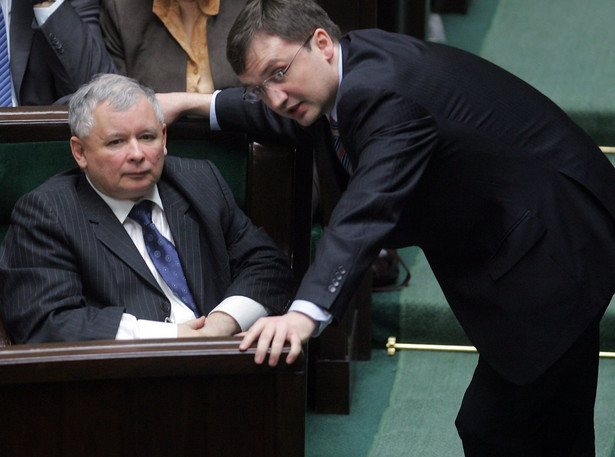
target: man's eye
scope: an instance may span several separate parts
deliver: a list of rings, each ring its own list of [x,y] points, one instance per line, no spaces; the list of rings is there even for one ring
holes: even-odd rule
[[[283,80],[285,75],[285,71],[282,69],[277,71],[272,75],[272,79],[279,82],[279,81]]]

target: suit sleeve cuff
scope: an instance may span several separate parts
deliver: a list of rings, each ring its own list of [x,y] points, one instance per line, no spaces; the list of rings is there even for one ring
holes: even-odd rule
[[[248,297],[237,295],[228,297],[225,299],[210,312],[221,311],[227,313],[236,320],[240,327],[242,332],[250,328],[255,321],[261,317],[267,316],[268,313],[266,308],[256,301]]]
[[[48,19],[62,4],[65,0],[56,0],[51,6],[34,8],[34,14],[39,27],[43,26],[43,25]],[[45,0],[41,0],[42,3]]]
[[[333,316],[326,310],[313,303],[306,300],[294,300],[289,309],[289,311],[294,311],[303,313],[313,319],[318,324],[311,337],[315,337],[319,336],[332,320]]]
[[[124,313],[121,320],[116,336],[117,340],[151,339],[158,338],[178,338],[178,328],[176,324],[154,321],[139,319],[132,315]]]
[[[217,95],[220,91],[221,90],[218,90],[214,91],[211,98],[210,107],[210,129],[213,131],[217,131],[221,130],[221,128],[217,120],[217,117],[215,107],[215,102]]]

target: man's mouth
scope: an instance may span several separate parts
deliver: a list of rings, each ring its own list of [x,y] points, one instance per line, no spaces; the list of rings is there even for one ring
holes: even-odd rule
[[[303,102],[299,102],[286,110],[289,115],[294,115],[303,104]]]

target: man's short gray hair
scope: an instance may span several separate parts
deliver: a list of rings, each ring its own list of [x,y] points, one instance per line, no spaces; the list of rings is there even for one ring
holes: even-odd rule
[[[97,106],[104,102],[108,102],[114,111],[121,112],[126,111],[135,105],[141,97],[145,97],[153,107],[160,123],[164,124],[164,115],[153,90],[140,84],[135,80],[118,74],[101,74],[96,76],[88,83],[79,88],[70,99],[68,117],[71,134],[79,138],[87,137],[91,132],[94,125],[93,112]]]

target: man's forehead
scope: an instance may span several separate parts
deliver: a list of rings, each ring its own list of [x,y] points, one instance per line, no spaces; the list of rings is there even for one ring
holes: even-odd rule
[[[290,58],[288,54],[293,52],[296,43],[285,40],[279,36],[263,33],[259,33],[254,36],[246,53],[246,70],[243,76],[248,77],[252,76],[261,78],[270,76],[272,72],[276,70],[278,65],[287,61]]]
[[[161,128],[160,122],[157,117],[153,106],[144,97],[125,109],[117,109],[108,100],[103,101],[96,106],[93,111],[93,127],[100,131],[100,135],[107,135],[110,131],[127,130],[136,128],[142,130],[157,130]],[[134,112],[135,109],[140,110],[137,116]]]

